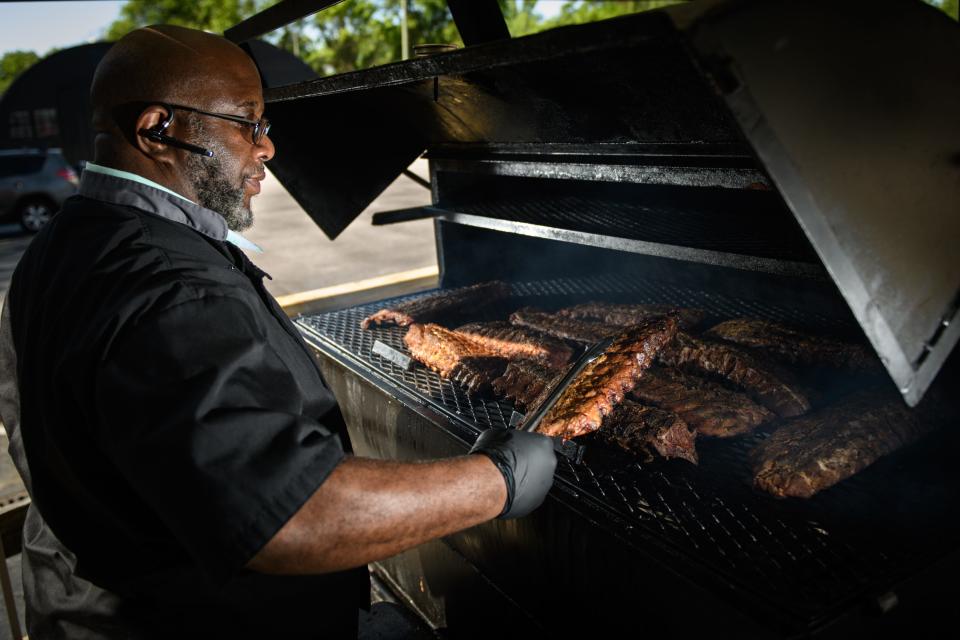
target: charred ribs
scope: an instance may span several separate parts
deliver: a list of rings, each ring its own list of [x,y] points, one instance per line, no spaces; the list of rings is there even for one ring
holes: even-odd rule
[[[491,382],[503,373],[508,361],[503,358],[492,354],[469,338],[435,324],[412,324],[404,337],[404,342],[415,359],[437,372],[443,377],[458,382],[472,393],[484,393],[489,390]]]
[[[574,319],[595,321],[604,324],[622,327],[633,325],[658,316],[672,315],[677,318],[679,329],[688,330],[702,322],[706,313],[700,309],[686,308],[663,304],[618,304],[595,302],[591,302],[559,310],[557,314],[563,317]]]
[[[750,399],[747,395],[733,391],[713,382],[666,367],[652,367],[642,377],[632,391],[632,396],[644,404],[662,408],[678,414],[685,422],[702,434],[715,437],[730,437],[750,431],[774,417],[770,411]]]
[[[609,336],[619,332],[621,327],[609,325],[594,321],[574,319],[528,307],[517,311],[510,316],[510,324],[527,327],[561,339],[585,344],[598,342]]]
[[[573,349],[561,340],[528,327],[513,325],[507,322],[472,323],[460,327],[455,331],[469,337],[486,348],[492,353],[513,360],[529,360],[540,362],[549,367],[560,367],[567,363],[572,355]]]
[[[606,351],[587,366],[569,385],[556,403],[543,418],[536,430],[547,435],[571,438],[597,430],[601,425],[603,420],[634,386],[642,374],[651,364],[658,351],[673,338],[677,331],[676,318],[665,316],[622,330]]]
[[[504,374],[491,382],[493,391],[496,395],[512,399],[516,406],[521,409],[539,404],[538,399],[542,395],[548,393],[554,382],[565,374],[562,369],[549,368],[536,361],[519,360],[510,362],[507,366]]]
[[[787,422],[751,452],[754,486],[777,497],[794,497],[807,498],[857,473],[885,455],[917,439],[925,433],[932,421],[921,420],[903,404],[902,399],[875,391],[861,391],[850,395],[836,404],[806,416]]]
[[[389,308],[382,309],[362,320],[361,327],[366,330],[372,324],[385,324],[392,323],[402,326],[408,326],[414,323],[424,323],[434,321],[449,314],[456,314],[467,309],[476,309],[507,297],[510,293],[510,286],[500,281],[492,281],[453,290],[440,292],[432,295],[401,303]]]
[[[596,436],[603,441],[617,445],[632,453],[650,456],[654,452],[665,458],[681,458],[695,464],[698,460],[695,444],[696,433],[690,429],[683,419],[674,413],[625,400],[605,419],[601,428],[596,432]]]
[[[778,360],[792,364],[828,367],[868,373],[882,373],[882,366],[876,357],[863,345],[847,343],[830,337],[809,335],[789,327],[772,322],[755,319],[736,319],[723,322],[710,329],[706,335],[743,346],[759,350]]]
[[[699,339],[682,332],[677,334],[676,339],[662,350],[659,357],[664,364],[700,375],[711,375],[725,379],[743,389],[761,404],[781,417],[794,417],[807,412],[810,408],[809,401],[787,374],[773,365],[730,345]]]

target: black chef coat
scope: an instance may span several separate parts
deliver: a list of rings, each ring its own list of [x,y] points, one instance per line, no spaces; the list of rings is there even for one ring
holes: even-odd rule
[[[357,611],[368,595],[365,569],[311,577],[272,577],[242,568],[318,488],[344,456],[342,422],[309,349],[262,283],[264,273],[227,241],[223,217],[172,194],[130,180],[85,171],[79,192],[32,242],[15,272],[4,310],[4,330],[11,342],[20,398],[2,405],[11,436],[11,450],[28,484],[34,504],[25,533],[25,585],[31,629],[47,638],[67,629],[69,637],[171,637],[206,633],[208,637],[341,637],[355,633]]]

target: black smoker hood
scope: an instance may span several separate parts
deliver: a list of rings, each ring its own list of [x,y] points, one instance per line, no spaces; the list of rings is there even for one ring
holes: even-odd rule
[[[733,0],[700,2],[508,40],[268,90],[269,112],[278,125],[271,133],[279,151],[270,169],[329,237],[334,238],[422,152],[456,170],[563,180],[778,190],[910,406],[917,404],[960,337],[960,64],[960,26],[917,1]]]

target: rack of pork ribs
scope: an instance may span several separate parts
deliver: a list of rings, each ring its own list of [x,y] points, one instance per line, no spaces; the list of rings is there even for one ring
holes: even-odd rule
[[[489,282],[427,296],[380,311],[364,319],[362,327],[389,322],[409,327],[403,341],[415,360],[465,388],[469,393],[508,399],[529,417],[544,402],[580,353],[595,342],[614,336],[609,348],[574,378],[536,428],[538,432],[565,440],[585,436],[646,458],[674,458],[697,464],[696,437],[733,438],[762,428],[771,432],[750,454],[754,487],[773,496],[807,498],[859,472],[883,456],[924,436],[931,422],[919,420],[899,399],[875,384],[825,406],[815,406],[816,395],[798,381],[797,373],[830,368],[869,379],[883,369],[867,346],[811,333],[761,319],[732,318],[699,332],[707,316],[702,310],[667,305],[591,302],[551,311],[523,307],[502,320],[469,323],[450,328],[440,323],[509,297],[510,287],[503,282]]]

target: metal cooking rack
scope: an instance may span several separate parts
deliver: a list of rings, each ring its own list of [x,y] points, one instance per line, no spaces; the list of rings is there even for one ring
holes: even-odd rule
[[[884,501],[902,492],[903,474],[889,478],[889,466],[904,463],[898,454],[807,501],[779,501],[754,491],[749,485],[748,453],[767,433],[761,432],[725,440],[699,438],[700,466],[677,461],[642,462],[620,452],[591,447],[582,465],[560,458],[556,477],[578,494],[616,515],[623,527],[618,536],[637,536],[638,547],[651,536],[686,556],[693,566],[711,568],[728,584],[735,584],[745,597],[771,604],[806,626],[862,599],[881,595],[895,577],[907,574],[957,546],[960,528],[943,499],[954,500],[960,492],[936,487],[937,500],[915,499],[909,514],[899,512],[891,519]],[[514,407],[507,401],[472,398],[458,386],[417,363],[408,371],[370,352],[376,339],[404,352],[404,328],[389,326],[360,330],[360,320],[378,309],[431,293],[427,292],[297,319],[309,342],[336,359],[351,358],[479,431],[492,427],[507,427]],[[548,308],[590,300],[609,300],[697,307],[708,312],[708,322],[737,317],[756,317],[826,332],[849,329],[847,323],[802,309],[716,294],[706,291],[614,275],[513,283],[510,309],[529,304]],[[911,525],[914,517],[927,524],[920,533]]]
[[[686,246],[709,250],[782,260],[816,262],[818,258],[795,223],[784,224],[773,216],[745,216],[725,211],[681,209],[642,202],[540,193],[529,197],[513,195],[507,200],[477,200],[449,206],[452,211],[544,226],[628,238],[634,238],[660,244],[673,245],[681,237]]]

